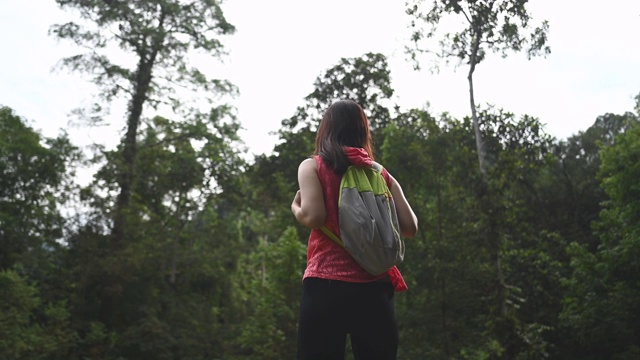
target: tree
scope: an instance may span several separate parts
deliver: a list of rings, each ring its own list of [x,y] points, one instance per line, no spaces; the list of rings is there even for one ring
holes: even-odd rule
[[[556,258],[549,255],[559,246],[557,237],[536,226],[537,212],[530,206],[531,198],[535,196],[535,184],[550,160],[548,154],[553,139],[545,133],[538,119],[525,115],[517,120],[513,114],[501,110],[496,112],[490,111],[481,111],[480,116],[485,127],[487,154],[494,164],[490,170],[487,197],[479,199],[486,234],[483,240],[489,252],[490,263],[494,264],[496,280],[488,294],[495,301],[489,302],[490,315],[487,324],[491,333],[502,348],[497,354],[504,358],[548,358],[548,342],[544,337],[556,315],[553,306],[557,298],[546,293],[555,295],[559,288],[558,270],[560,266]]]
[[[460,353],[461,349],[471,347],[481,341],[476,320],[482,309],[476,291],[485,274],[478,265],[480,259],[472,233],[466,223],[460,220],[473,221],[473,198],[470,194],[468,168],[475,163],[469,148],[473,146],[473,140],[468,131],[470,125],[455,120],[444,114],[438,120],[424,110],[412,109],[397,115],[384,130],[383,157],[381,161],[394,177],[398,179],[419,220],[420,230],[416,236],[405,243],[407,248],[404,263],[399,266],[410,289],[396,298],[397,314],[402,342],[398,356],[411,359],[434,358],[448,358]]]
[[[411,39],[416,46],[408,51],[416,61],[419,53],[427,51],[420,46],[422,41],[436,36],[443,17],[447,15],[454,15],[464,20],[465,26],[461,31],[445,33],[440,42],[440,50],[435,52],[439,57],[448,60],[456,57],[460,63],[465,62],[470,67],[467,75],[471,114],[481,183],[476,194],[479,198],[486,223],[485,233],[487,246],[494,266],[496,283],[494,324],[502,324],[495,327],[496,335],[506,348],[502,355],[505,359],[514,358],[512,342],[514,328],[509,323],[508,299],[511,286],[506,283],[501,261],[503,248],[499,215],[499,200],[504,194],[494,192],[502,190],[498,182],[491,185],[490,173],[493,165],[484,137],[486,132],[492,129],[483,129],[481,119],[477,111],[473,83],[473,76],[477,65],[485,59],[487,51],[499,52],[505,57],[508,51],[521,51],[525,46],[529,57],[550,52],[550,48],[546,45],[548,25],[545,21],[528,35],[521,34],[530,28],[530,16],[526,8],[527,0],[491,0],[483,1],[467,0],[435,0],[427,12],[423,10],[424,0],[414,0],[407,3],[407,14],[412,17],[411,25],[415,30]],[[424,23],[427,29],[423,28],[418,23]],[[506,331],[499,329],[506,325]]]
[[[490,165],[486,161],[486,151],[477,114],[473,83],[473,75],[477,66],[485,59],[487,51],[500,52],[504,58],[508,51],[521,51],[526,45],[529,58],[541,54],[547,54],[551,51],[547,44],[548,22],[544,22],[527,36],[521,33],[529,29],[530,16],[526,9],[527,0],[489,0],[485,1],[463,0],[434,0],[431,8],[426,14],[423,10],[424,0],[412,0],[407,3],[407,14],[413,18],[411,25],[415,30],[412,39],[416,47],[410,50],[413,59],[417,59],[417,54],[427,51],[419,46],[421,41],[436,36],[439,24],[444,16],[453,14],[464,19],[466,27],[458,32],[446,33],[440,42],[440,50],[435,52],[440,57],[446,59],[457,58],[459,62],[465,62],[469,67],[467,76],[469,87],[470,106],[476,143],[479,169],[485,178]],[[418,26],[419,22],[426,23],[427,29]]]
[[[72,198],[76,188],[72,180],[76,167],[82,158],[77,148],[71,144],[64,133],[55,138],[45,138],[7,107],[0,107],[0,337],[0,357],[15,359],[66,359],[74,345],[75,334],[70,326],[70,314],[66,299],[68,295],[61,265],[65,252],[64,241],[69,229],[62,212]]]
[[[0,269],[8,269],[19,263],[32,275],[42,270],[60,246],[66,223],[60,212],[60,207],[68,198],[70,180],[74,175],[76,166],[80,159],[80,154],[77,148],[72,145],[64,133],[56,138],[44,138],[8,107],[0,107]]]
[[[571,263],[573,273],[566,283],[568,290],[562,315],[563,324],[577,354],[583,359],[634,359],[640,355],[637,339],[640,334],[640,322],[637,315],[640,311],[637,300],[640,296],[640,288],[637,275],[640,271],[638,259],[640,255],[640,201],[640,190],[637,179],[640,175],[640,127],[638,123],[616,137],[610,146],[603,146],[600,155],[602,163],[598,173],[598,179],[608,198],[605,202],[599,218],[594,224],[594,228],[600,240],[596,250],[592,251],[585,245],[573,243],[571,249],[573,257]]]
[[[62,61],[62,65],[76,71],[88,73],[101,91],[100,97],[107,102],[123,94],[128,100],[125,129],[120,155],[122,159],[117,178],[119,190],[113,218],[112,235],[116,246],[121,246],[127,233],[127,211],[129,207],[136,177],[136,159],[138,152],[138,133],[144,110],[150,106],[168,105],[174,110],[183,109],[181,93],[175,89],[181,87],[187,90],[202,90],[213,95],[217,92],[227,93],[235,90],[225,81],[207,79],[205,74],[189,65],[188,55],[191,50],[201,50],[217,57],[222,54],[223,46],[218,36],[234,33],[234,27],[226,21],[218,2],[201,0],[182,1],[174,0],[156,0],[131,2],[118,0],[107,1],[95,0],[56,0],[60,8],[77,10],[81,18],[93,25],[95,29],[86,29],[74,22],[53,26],[50,32],[60,39],[67,39],[89,49],[89,53],[68,57]],[[132,57],[135,62],[133,67],[117,64],[107,56],[107,50],[114,45]],[[102,110],[102,104],[97,104],[93,109]],[[191,107],[186,113],[194,111]],[[93,114],[99,118],[101,114]]]
[[[191,65],[197,52],[220,57],[224,49],[220,37],[234,33],[234,27],[226,21],[219,3],[207,0],[94,1],[74,0],[58,0],[58,4],[62,9],[76,10],[81,21],[52,26],[50,33],[60,39],[70,40],[88,49],[87,53],[62,59],[61,66],[87,73],[101,93],[90,119],[100,120],[114,99],[125,99],[128,103],[121,143],[115,151],[106,151],[101,146],[94,161],[102,166],[91,185],[81,192],[90,207],[78,228],[68,239],[69,247],[68,267],[71,271],[74,326],[81,335],[79,357],[111,353],[133,358],[192,357],[194,353],[215,353],[220,346],[214,332],[219,323],[210,306],[224,288],[203,286],[216,278],[214,269],[197,266],[214,262],[211,258],[221,254],[209,251],[214,246],[208,234],[201,233],[221,223],[205,224],[197,222],[216,219],[220,216],[216,195],[235,181],[234,176],[240,172],[236,146],[238,125],[230,107],[218,104],[224,95],[235,95],[236,89],[227,81],[213,80]],[[166,111],[180,123],[142,116],[149,110]],[[221,229],[216,229],[223,239],[229,236]],[[186,330],[192,325],[198,327],[198,332]],[[155,340],[147,343],[138,340],[150,337]],[[183,343],[172,340],[183,337]]]
[[[545,251],[555,243],[555,237],[546,235],[535,225],[536,211],[528,206],[532,188],[548,160],[547,152],[551,142],[537,119],[527,116],[518,119],[511,113],[493,109],[481,110],[479,116],[485,131],[488,154],[495,163],[489,174],[491,194],[492,219],[486,210],[487,200],[477,195],[481,182],[479,172],[468,172],[475,162],[471,119],[456,120],[444,114],[437,120],[424,111],[415,109],[401,114],[386,128],[383,163],[400,181],[419,218],[421,229],[417,237],[407,242],[406,265],[401,265],[411,290],[397,299],[399,321],[402,325],[402,338],[412,339],[400,349],[402,356],[410,358],[498,358],[509,354],[526,358],[543,358],[548,350],[548,341],[541,336],[549,331],[549,319],[558,314],[544,307],[557,298],[551,298],[543,292],[550,291],[553,295],[559,287],[555,272],[545,273],[547,268],[556,268],[555,258],[549,259]],[[500,258],[503,282],[496,281],[495,258]],[[532,261],[522,263],[523,258]]]
[[[367,53],[360,57],[354,58],[341,58],[337,64],[323,72],[314,82],[314,90],[304,98],[305,103],[296,109],[295,114],[290,118],[282,121],[282,129],[278,132],[281,142],[273,149],[280,154],[286,145],[299,150],[308,150],[309,153],[313,151],[315,132],[326,109],[335,101],[346,99],[354,100],[363,107],[370,121],[377,151],[382,143],[382,138],[377,138],[383,132],[374,130],[383,128],[389,124],[391,117],[389,108],[393,92],[387,60],[383,54],[375,53]],[[305,134],[304,138],[305,146],[300,149],[298,139],[292,139],[293,134]]]
[[[242,315],[242,322],[238,323],[234,332],[233,346],[238,359],[282,359],[292,357],[296,350],[297,319],[299,303],[300,284],[306,259],[306,248],[300,241],[296,229],[289,225],[275,242],[269,242],[265,237],[251,253],[241,256],[238,262],[233,284],[234,313]]]
[[[139,175],[131,194],[129,240],[116,249],[109,248],[107,227],[102,226],[117,196],[117,174],[120,164],[119,149],[102,152],[106,160],[95,176],[93,183],[82,191],[93,212],[68,241],[70,249],[66,266],[71,269],[74,293],[72,297],[74,325],[82,336],[78,351],[79,356],[110,353],[129,358],[182,358],[218,357],[223,347],[223,318],[226,312],[229,282],[239,252],[236,215],[229,210],[227,190],[232,189],[244,166],[237,147],[239,125],[232,119],[221,119],[214,115],[174,121],[160,116],[144,122],[144,130],[139,141]]]
[[[4,358],[20,360],[25,359],[68,359],[69,351],[73,346],[74,335],[70,330],[69,323],[69,313],[66,302],[44,303],[37,288],[34,284],[30,284],[28,278],[13,270],[0,270],[0,339],[0,355]]]
[[[327,70],[316,79],[314,83],[315,90],[304,98],[307,102],[306,108],[315,110],[315,114],[322,115],[327,108],[334,102],[338,100],[349,99],[354,100],[364,108],[370,121],[372,130],[385,127],[390,121],[389,101],[393,93],[390,82],[390,74],[386,57],[379,53],[367,53],[360,57],[354,58],[343,58],[334,66]]]
[[[592,231],[592,222],[598,219],[602,204],[606,197],[604,190],[599,184],[597,174],[601,166],[600,153],[603,146],[612,146],[617,135],[625,132],[638,123],[638,118],[633,114],[628,112],[624,114],[605,114],[597,117],[592,126],[564,140],[557,141],[551,149],[554,161],[550,163],[544,182],[539,182],[539,204],[533,206],[540,206],[539,218],[544,220],[543,226],[550,231],[559,233],[568,243],[575,242],[587,245],[591,251],[595,251],[598,243],[597,235]]]

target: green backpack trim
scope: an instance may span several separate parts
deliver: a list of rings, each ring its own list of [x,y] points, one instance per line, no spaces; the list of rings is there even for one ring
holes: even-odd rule
[[[321,228],[322,231],[335,242],[339,244],[340,246],[344,248],[345,246],[341,239],[328,228],[327,226],[323,225]]]

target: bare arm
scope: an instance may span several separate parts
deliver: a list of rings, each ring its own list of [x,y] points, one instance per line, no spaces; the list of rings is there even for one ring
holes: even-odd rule
[[[397,181],[393,176],[389,175],[392,182],[391,191],[396,208],[399,223],[402,234],[405,237],[414,237],[418,229],[418,221],[416,216],[408,202],[399,183]]]
[[[326,211],[324,202],[323,193],[319,179],[317,175],[317,165],[315,160],[311,158],[303,161],[298,168],[298,181],[300,189],[297,192],[291,205],[291,209],[298,222],[310,229],[315,229],[320,228],[324,224],[326,216]]]

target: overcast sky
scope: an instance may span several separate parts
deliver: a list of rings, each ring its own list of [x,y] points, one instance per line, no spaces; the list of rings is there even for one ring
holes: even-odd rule
[[[410,20],[404,12],[404,0],[228,0],[222,5],[228,20],[237,27],[237,33],[227,40],[229,53],[218,77],[228,79],[240,88],[240,96],[232,102],[245,129],[241,134],[252,153],[271,152],[276,139],[267,133],[278,128],[281,120],[290,116],[312,90],[314,79],[344,57],[358,57],[367,52],[380,52],[388,56],[396,102],[404,108],[428,106],[433,113],[448,112],[459,117],[469,114],[466,68],[453,69],[444,65],[438,74],[413,71],[403,51],[408,41],[407,26]],[[608,112],[619,113],[633,110],[633,97],[640,92],[640,0],[530,0],[534,23],[546,18],[550,24],[549,36],[552,53],[547,57],[527,61],[525,54],[510,54],[506,60],[494,55],[477,68],[475,76],[476,99],[479,104],[489,103],[520,115],[528,114],[539,118],[550,134],[558,138],[565,138],[589,127],[598,116]],[[89,129],[69,128],[68,122],[71,109],[91,102],[92,85],[78,75],[51,72],[58,59],[78,53],[70,44],[57,42],[46,33],[52,24],[68,21],[71,15],[58,10],[53,0],[0,0],[0,105],[8,106],[47,136],[55,136],[61,128],[68,128],[75,144],[84,145],[95,142],[113,146],[119,138],[118,130],[123,127],[122,114],[114,109],[111,128]]]

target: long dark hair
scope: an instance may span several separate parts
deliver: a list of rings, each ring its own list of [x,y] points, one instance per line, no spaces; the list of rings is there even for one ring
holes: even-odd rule
[[[336,174],[343,174],[350,164],[343,149],[344,146],[363,148],[373,160],[373,154],[372,141],[368,119],[361,106],[353,100],[341,100],[332,104],[325,112],[317,132],[314,155],[319,155]]]

